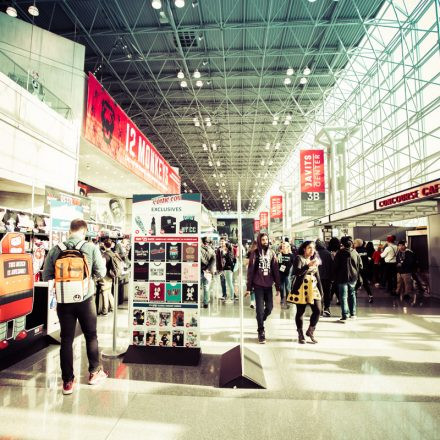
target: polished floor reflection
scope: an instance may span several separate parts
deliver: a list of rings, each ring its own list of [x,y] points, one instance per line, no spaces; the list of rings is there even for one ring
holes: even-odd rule
[[[120,360],[102,360],[111,377],[106,382],[95,387],[87,385],[87,363],[83,338],[77,338],[75,345],[75,369],[79,383],[72,396],[62,396],[58,347],[52,346],[0,373],[0,439],[116,439],[125,438],[170,440],[223,439],[438,439],[440,424],[440,308],[432,303],[413,308],[405,304],[393,304],[390,298],[383,296],[370,305],[360,292],[358,320],[343,324],[337,323],[338,307],[332,306],[333,317],[320,319],[316,333],[319,344],[297,345],[293,318],[294,307],[287,311],[281,310],[277,304],[267,323],[267,345],[257,345],[254,313],[245,302],[244,327],[246,345],[260,356],[267,384],[267,390],[219,389],[218,382],[220,355],[238,343],[240,333],[239,304],[224,304],[216,299],[202,314],[202,360],[199,367],[189,367],[125,364]],[[99,338],[101,348],[111,347],[112,316],[99,317]],[[120,310],[118,340],[121,347],[128,346],[127,310]]]

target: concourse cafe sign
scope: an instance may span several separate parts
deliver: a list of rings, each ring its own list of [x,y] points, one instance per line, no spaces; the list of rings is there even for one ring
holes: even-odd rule
[[[262,212],[260,212],[259,217],[259,223],[260,231],[263,232],[267,232],[268,230],[268,212],[266,211]]]
[[[300,169],[301,191],[301,215],[307,217],[319,217],[325,215],[325,188],[324,165],[324,151],[316,149],[314,150],[300,150]]]
[[[161,192],[167,194],[180,193],[180,177],[127,115],[115,102],[93,75],[89,73],[88,86],[87,115],[85,129],[85,138],[91,143],[123,166]]]
[[[281,195],[277,195],[275,196],[271,196],[270,201],[270,216],[271,230],[272,232],[279,229],[282,227],[283,213],[283,201]]]

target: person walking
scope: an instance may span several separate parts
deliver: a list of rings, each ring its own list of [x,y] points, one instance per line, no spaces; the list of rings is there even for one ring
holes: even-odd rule
[[[396,295],[400,297],[401,303],[405,297],[409,297],[413,292],[413,275],[417,269],[417,260],[414,252],[406,247],[406,242],[402,240],[398,242],[398,251],[396,257],[397,281]],[[413,294],[412,305],[416,305],[416,294]]]
[[[280,277],[278,264],[276,255],[269,247],[269,236],[265,233],[259,233],[257,240],[257,247],[250,255],[247,273],[247,288],[245,296],[249,296],[253,288],[256,302],[256,312],[258,339],[260,344],[266,343],[264,323],[267,318],[271,313],[273,308],[273,283],[279,296],[280,292]]]
[[[322,263],[318,267],[322,287],[323,295],[324,309],[322,315],[326,317],[330,317],[331,313],[330,309],[332,297],[333,296],[332,291],[333,265],[333,257],[330,251],[325,248],[324,244],[321,240],[317,239],[315,243],[316,245],[316,250]]]
[[[255,239],[250,246],[247,253],[246,254],[247,263],[249,266],[249,260],[252,253],[253,252],[257,249],[257,242]],[[255,301],[255,294],[253,290],[254,289],[251,289],[250,298],[250,307],[251,309],[255,309],[256,302]]]
[[[82,218],[71,221],[70,228],[70,234],[64,245],[66,249],[77,250],[84,256],[88,266],[90,277],[88,281],[88,289],[82,301],[69,303],[58,302],[57,309],[61,330],[60,360],[63,384],[63,394],[67,395],[72,394],[74,388],[75,380],[73,365],[73,342],[75,335],[76,323],[78,320],[85,338],[89,368],[88,384],[94,385],[100,382],[108,376],[100,365],[97,335],[97,316],[95,302],[93,301],[94,287],[91,277],[95,276],[102,279],[106,274],[105,262],[96,246],[84,240],[88,229],[87,224]],[[53,247],[49,252],[46,258],[43,271],[43,281],[55,280],[55,264],[63,249],[59,244]]]
[[[219,272],[222,285],[223,297],[224,300],[229,303],[234,302],[234,293],[233,272],[235,261],[231,244],[227,242],[225,238],[220,239],[220,245],[217,250],[216,255],[217,271]],[[227,292],[226,285],[230,292],[230,298],[231,299],[227,300]]]
[[[291,271],[294,259],[295,258],[291,251],[291,248],[289,242],[283,241],[281,245],[281,250],[278,256],[278,261],[279,267],[281,288],[280,293],[280,299],[281,309],[289,309],[289,306],[286,301],[287,296],[290,291]]]
[[[315,329],[321,315],[323,291],[319,274],[317,256],[315,250],[315,244],[311,241],[304,241],[298,249],[298,254],[295,258],[292,269],[292,281],[291,294],[288,299],[296,304],[296,314],[295,319],[298,335],[298,343],[303,344],[306,342],[303,330],[303,321],[307,305],[310,305],[312,312],[309,327],[306,334],[314,344],[318,342],[314,336]]]
[[[373,304],[373,295],[370,286],[370,280],[371,274],[370,270],[371,264],[371,260],[363,240],[361,239],[354,239],[354,248],[361,258],[362,262],[362,268],[360,272],[360,277],[359,277],[355,288],[356,290],[362,286],[363,286],[368,296],[368,302]]]
[[[362,268],[362,261],[360,256],[353,248],[353,242],[350,236],[341,237],[341,249],[336,253],[334,261],[335,280],[338,286],[341,309],[341,317],[339,322],[344,323],[347,321],[349,314],[351,319],[356,319],[356,293],[355,286],[360,277],[360,272]]]
[[[111,239],[107,238],[104,242],[105,249],[102,255],[106,262],[106,269],[107,273],[103,278],[101,282],[102,308],[101,313],[106,316],[108,312],[112,312],[115,306],[113,293],[113,287],[115,280],[117,274],[111,273],[114,266],[113,260],[117,258],[121,258],[112,250],[113,244]]]
[[[387,242],[381,255],[385,262],[385,272],[386,286],[387,290],[391,295],[395,295],[397,284],[396,258],[397,254],[397,247],[395,244],[396,237],[393,235],[387,236]]]
[[[203,289],[203,307],[208,308],[210,297],[209,293],[210,289],[210,285],[212,280],[215,269],[215,265],[216,259],[214,250],[212,249],[210,241],[207,237],[202,237],[201,256],[201,282]]]

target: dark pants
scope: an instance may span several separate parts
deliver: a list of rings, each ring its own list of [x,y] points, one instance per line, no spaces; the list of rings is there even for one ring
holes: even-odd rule
[[[324,309],[329,309],[331,304],[331,301],[333,296],[332,285],[332,281],[328,279],[321,279],[321,282],[324,296],[323,301],[324,299]]]
[[[395,293],[397,286],[397,270],[396,263],[385,263],[385,269],[386,287],[388,292],[392,294]]]
[[[264,331],[264,322],[271,313],[273,308],[273,296],[272,287],[267,288],[265,287],[254,286],[255,297],[256,305],[256,316],[258,327],[258,332]]]
[[[358,280],[355,288],[357,291],[362,285],[369,296],[372,296],[372,292],[370,286],[369,279],[365,272],[361,271],[361,275],[362,281],[361,283],[360,280]]]
[[[226,299],[227,298],[227,294],[226,281],[225,275],[222,271],[220,274],[220,279],[222,291],[222,297]]]
[[[89,361],[89,372],[94,372],[98,370],[99,366],[99,355],[97,335],[97,321],[96,306],[92,296],[86,300],[79,303],[57,304],[57,312],[60,323],[61,331],[61,338],[60,359],[63,381],[67,382],[74,379],[73,364],[73,349],[72,347],[75,333],[77,319],[79,322],[86,341],[87,356]]]
[[[289,280],[290,282],[290,277],[288,276],[283,276],[279,278],[281,282],[280,297],[282,303],[287,296],[287,295],[290,290],[290,285]]]
[[[310,326],[315,327],[319,320],[321,312],[321,300],[314,300],[314,304],[310,304],[312,310],[312,314],[310,317]],[[302,330],[303,326],[303,320],[307,305],[308,304],[296,304],[296,314],[295,319],[296,325],[298,330]]]

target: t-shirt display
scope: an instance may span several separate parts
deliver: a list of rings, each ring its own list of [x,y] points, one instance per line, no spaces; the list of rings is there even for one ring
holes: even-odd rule
[[[183,246],[183,261],[186,262],[198,262],[198,243],[184,243]]]
[[[181,260],[182,248],[182,243],[167,243],[166,246],[166,261],[171,262],[180,262]]]
[[[144,347],[153,346],[167,347],[168,350],[183,350],[187,347],[200,347],[199,323],[199,284],[200,280],[199,249],[199,227],[201,216],[201,199],[199,194],[180,194],[176,195],[134,195],[132,215],[133,221],[133,288],[130,293],[132,316],[130,323],[131,339],[133,344]],[[142,219],[143,229],[138,225]]]
[[[160,243],[154,242],[156,243],[150,243],[150,261],[165,261],[166,255],[166,247],[165,243]]]
[[[198,222],[193,218],[195,217],[186,217],[181,221],[179,225],[181,233],[184,234],[197,234],[198,232]]]
[[[161,217],[161,230],[162,230],[164,234],[172,234],[176,233],[176,218],[171,216],[163,216],[165,217]]]

